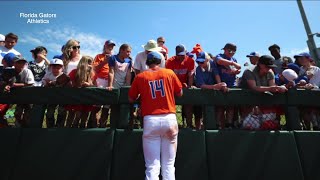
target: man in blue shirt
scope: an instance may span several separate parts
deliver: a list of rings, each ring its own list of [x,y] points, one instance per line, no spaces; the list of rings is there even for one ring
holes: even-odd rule
[[[228,90],[226,83],[222,82],[221,82],[219,74],[215,63],[208,54],[208,53],[204,52],[200,52],[197,56],[196,63],[197,61],[198,66],[196,69],[195,82],[197,87],[199,88],[206,89],[221,90],[225,92]],[[200,118],[195,118],[195,121],[196,129],[201,129],[201,125],[202,111],[201,107],[197,107],[195,111],[195,117],[199,117]]]
[[[240,73],[241,71],[241,65],[237,63],[237,60],[233,57],[236,52],[237,48],[235,44],[229,43],[227,43],[222,50],[224,50],[224,54],[219,54],[216,56],[216,60],[219,74],[221,79],[221,82],[225,82],[226,83],[228,88],[232,88],[236,86],[235,84],[236,82],[236,75]],[[224,127],[228,128],[232,128],[234,126],[233,121],[234,111],[234,107],[232,106],[226,107],[220,106],[222,107],[217,107],[217,116],[221,121],[221,128],[223,129]],[[226,120],[228,122],[225,124]]]

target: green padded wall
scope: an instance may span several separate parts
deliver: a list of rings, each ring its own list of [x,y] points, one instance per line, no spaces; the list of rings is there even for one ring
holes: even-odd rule
[[[193,131],[189,129],[179,130],[178,140],[178,144],[176,160],[175,166],[176,168],[176,180],[207,180],[208,178],[207,158],[206,153],[205,135],[205,131]]]
[[[117,129],[115,134],[114,147],[114,153],[112,167],[112,180],[135,179],[144,179],[145,168],[142,145],[142,138],[143,130],[136,130],[130,131]],[[175,168],[176,166],[176,180],[189,180],[199,179],[204,180],[208,179],[207,163],[206,159],[205,136],[205,131],[200,131],[180,130],[178,137],[178,145],[176,161]]]
[[[13,173],[12,171],[15,165],[15,163],[18,159],[18,149],[21,130],[21,129],[4,128],[0,128],[0,137],[1,141],[0,152],[1,156],[0,167],[0,179],[3,180],[8,180]]]
[[[303,180],[303,174],[294,137],[292,132],[277,132],[259,131],[255,132],[245,131],[226,131],[208,130],[206,135],[209,175],[209,179],[214,180],[233,180],[237,179],[254,180],[282,180],[286,179],[295,180]]]
[[[114,133],[114,130],[98,129],[83,130],[79,129],[22,129],[20,144],[15,167],[13,171],[12,180],[30,179],[37,180],[103,180],[108,180],[110,176],[110,169],[112,154],[113,137]]]
[[[117,129],[115,133],[112,165],[111,180],[135,180],[144,179],[144,175],[145,167],[143,154],[142,143],[142,136],[143,130],[132,130],[132,131]]]
[[[320,132],[304,131],[295,131],[294,133],[296,140],[299,153],[301,161],[304,174],[305,180],[319,180],[320,178],[320,144],[319,146],[320,138]]]

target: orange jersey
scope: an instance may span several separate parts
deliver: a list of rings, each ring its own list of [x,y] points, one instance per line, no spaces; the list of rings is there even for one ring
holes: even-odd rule
[[[108,79],[109,70],[109,66],[107,62],[101,69],[95,72],[96,74],[96,76],[97,78]],[[98,66],[101,62],[105,61],[106,55],[104,54],[98,54],[95,58],[93,64],[94,67]]]
[[[172,70],[162,68],[155,71],[148,70],[141,73],[136,76],[133,82],[129,91],[129,97],[132,99],[136,99],[140,93],[140,100],[141,104],[142,116],[150,115],[165,114],[172,113],[176,113],[175,100],[174,94],[180,94],[182,88],[182,84]]]
[[[174,56],[172,57],[166,61],[166,68],[169,69],[173,70],[174,72],[178,77],[181,83],[187,83],[188,81],[188,73],[190,72],[194,72],[195,67],[195,63],[193,59],[187,56],[184,57],[186,58],[182,61],[178,60],[177,57],[178,56]]]

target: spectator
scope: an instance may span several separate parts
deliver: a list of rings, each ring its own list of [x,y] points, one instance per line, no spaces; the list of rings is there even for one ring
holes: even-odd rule
[[[68,75],[69,77],[69,73],[73,70],[76,69],[79,63],[82,56],[80,53],[80,42],[74,39],[69,39],[64,46],[63,52],[62,57],[63,55],[64,69],[64,73]],[[65,108],[62,109],[64,110],[59,111],[63,120],[64,122],[67,114]],[[68,115],[68,119],[74,119],[75,116],[74,112],[76,111],[69,111]]]
[[[281,73],[283,69],[281,68],[286,65],[282,65],[285,63],[289,64],[287,63],[292,63],[294,62],[290,59],[287,60],[289,61],[285,61],[281,55],[280,52],[280,47],[276,44],[272,44],[274,45],[269,46],[269,48],[268,48],[271,54],[274,58],[275,59],[275,63],[274,64],[278,67],[276,67],[273,69],[275,74],[277,74]]]
[[[59,82],[57,82],[57,79],[63,75],[67,76],[63,73],[63,61],[60,59],[53,59],[50,64],[49,67],[50,71],[47,71],[45,75],[42,79],[42,83],[44,87],[59,87]],[[63,107],[59,105],[52,104],[48,104],[50,105],[47,105],[46,121],[47,128],[60,127],[64,127],[64,120],[62,116],[61,118],[61,113],[59,113]],[[57,107],[58,106],[59,106],[58,111],[56,126],[55,123],[55,117],[54,119],[55,110]],[[67,80],[69,81],[64,84],[66,84],[71,81]]]
[[[1,62],[2,60],[5,55],[6,54],[11,52],[12,53],[16,55],[16,56],[20,56],[21,54],[17,51],[14,49],[15,44],[16,45],[18,41],[18,36],[12,33],[8,33],[5,37],[5,44],[4,46],[0,46],[0,58]]]
[[[176,55],[170,58],[166,61],[166,68],[169,69],[173,70],[179,79],[184,88],[188,87],[191,88],[193,85],[194,77],[193,79],[195,65],[194,60],[186,55],[186,50],[184,45],[180,44],[176,46]],[[193,106],[191,105],[184,105],[182,106],[183,112],[183,116],[187,117],[186,118],[187,126],[189,128],[193,128],[192,121],[193,110]]]
[[[227,43],[222,50],[224,50],[224,54],[218,54],[216,57],[216,61],[218,69],[219,74],[221,79],[221,82],[225,82],[226,83],[228,88],[233,88],[235,87],[236,79],[236,75],[240,73],[241,66],[237,62],[237,60],[233,57],[236,52],[237,48],[235,44],[229,43]],[[221,107],[217,107],[217,116],[219,120],[220,118],[220,125],[222,129],[226,127],[227,128],[233,128],[234,126],[233,118],[234,114],[234,106],[224,107],[219,106]]]
[[[160,169],[161,168],[161,174],[164,180],[175,180],[175,168],[174,166],[177,149],[178,127],[176,116],[176,109],[174,96],[182,96],[182,86],[176,75],[170,70],[161,68],[160,65],[162,58],[157,52],[150,52],[147,57],[146,63],[150,70],[137,75],[133,82],[129,92],[129,102],[133,103],[138,97],[140,94],[142,115],[144,120],[143,141],[143,150],[146,168],[145,175],[145,179],[159,179]]]
[[[6,67],[10,68],[13,67],[14,63],[14,61],[13,61],[16,56],[14,53],[7,53],[3,58],[2,60],[3,68],[8,68]]]
[[[294,56],[296,59],[301,65],[299,72],[299,77],[306,77],[306,81],[305,79],[300,80],[298,84],[300,88],[309,89],[318,89],[320,85],[320,68],[311,64],[313,60],[309,53],[304,52]],[[314,107],[300,107],[300,110],[302,115],[302,119],[303,129],[307,130],[311,130],[311,123],[312,125],[313,130],[319,130],[320,124],[319,109]]]
[[[0,46],[5,46],[5,36],[1,34],[0,35]]]
[[[98,54],[95,58],[93,63],[93,67],[96,75],[97,80],[96,78],[97,87],[101,88],[105,88],[108,86],[109,72],[109,59],[113,54],[114,47],[117,45],[111,40],[107,40],[104,45],[102,54]],[[101,113],[99,121],[99,127],[104,128],[106,127],[107,119],[108,121],[109,111],[109,105],[103,105],[101,109]],[[91,112],[90,117],[88,124],[89,127],[96,127],[97,121],[97,114],[100,110],[100,108],[96,108]]]
[[[83,56],[80,60],[80,61],[76,69],[72,70],[69,75],[72,83],[72,87],[77,88],[89,87],[96,86],[95,80],[94,77],[94,72],[92,66],[93,58],[89,56]],[[68,105],[66,108],[68,111],[74,113],[75,115],[74,119],[72,119],[72,116],[68,116],[67,123],[67,127],[79,128],[79,120],[80,122],[80,128],[85,128],[86,126],[87,121],[89,113],[90,112],[95,108],[97,108],[92,105]]]
[[[196,85],[198,88],[205,89],[221,90],[225,92],[227,91],[227,87],[226,83],[222,82],[221,82],[220,78],[216,64],[206,52],[200,52],[197,57],[196,60],[198,66],[196,69],[195,77],[196,81]],[[194,113],[200,117],[195,117],[195,121],[196,129],[201,129],[201,121],[200,121],[202,117],[202,109],[201,107],[196,109],[197,112]],[[216,83],[219,82],[221,83]]]
[[[34,49],[30,50],[31,53],[34,60],[33,62],[30,62],[28,67],[32,72],[34,76],[34,80],[35,80],[34,86],[42,86],[42,79],[46,73],[46,72],[48,69],[50,62],[46,57],[47,55],[47,50],[46,48],[42,46],[39,46]]]
[[[244,89],[250,89],[259,92],[284,93],[288,89],[284,86],[277,86],[275,83],[275,78],[274,73],[271,69],[277,67],[274,63],[274,58],[270,56],[266,55],[264,55],[260,57],[258,61],[257,66],[248,69],[244,71],[240,87]],[[278,121],[277,123],[276,121],[276,117],[277,111],[273,108],[263,107],[259,107],[260,111],[266,114],[270,117],[269,121],[275,127],[279,127]],[[243,107],[241,110],[241,115],[242,119],[245,119],[249,114],[253,112],[252,109],[255,107]],[[263,123],[262,126],[264,126]]]
[[[255,52],[251,52],[250,54],[245,57],[248,57],[250,59],[250,63],[253,65],[256,65],[258,61],[260,56],[259,53]]]
[[[165,52],[164,55],[165,60],[169,59],[168,58],[169,51],[167,47],[163,44],[165,44],[165,38],[161,36],[157,38],[157,43],[159,48],[160,47],[164,49],[163,53],[164,52]]]
[[[65,47],[65,46],[64,44],[61,48],[61,50],[62,54],[58,55],[56,55],[52,58],[55,59],[62,59],[60,60],[64,59],[63,52],[63,51]]]
[[[65,45],[63,52],[63,57],[64,65],[65,69],[64,69],[66,74],[69,75],[69,74],[72,70],[76,69],[79,62],[82,57],[82,56],[80,53],[80,42],[76,40],[72,39],[69,39]]]
[[[16,74],[15,78],[15,82],[11,85],[7,85],[5,88],[6,91],[10,91],[10,88],[14,87],[15,88],[19,88],[28,86],[32,86],[34,83],[34,77],[30,69],[25,68],[26,63],[27,65],[27,60],[21,57],[16,57],[14,60],[14,67]],[[32,107],[32,105],[28,104],[17,104],[16,107],[15,114],[16,124],[19,128],[19,126],[24,127],[28,127],[30,122],[30,111]]]
[[[119,49],[119,53],[116,55],[111,56],[109,59],[109,78],[107,90],[112,90],[112,88],[119,88],[123,86],[127,86],[131,84],[131,60],[129,59],[131,52],[131,47],[127,44],[122,44]]]
[[[320,68],[316,66],[313,66],[312,63],[313,59],[311,57],[309,53],[304,52],[294,56],[296,58],[300,58],[300,61],[302,66],[300,67],[299,76],[306,76],[309,81],[309,82],[304,88],[310,89],[315,88],[319,88],[320,84]]]
[[[135,71],[136,75],[148,69],[147,65],[146,64],[147,54],[154,51],[159,52],[161,51],[162,48],[160,47],[158,47],[157,42],[153,40],[149,40],[146,45],[143,45],[144,51],[140,52],[137,54],[134,62],[133,67]],[[162,58],[162,60],[160,66],[164,68],[165,66],[165,60],[164,56],[160,53]]]

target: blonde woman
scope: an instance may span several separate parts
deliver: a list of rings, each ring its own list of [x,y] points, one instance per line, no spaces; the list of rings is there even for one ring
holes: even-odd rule
[[[69,39],[71,40],[68,40],[64,47],[63,52],[63,58],[64,56],[63,62],[64,60],[65,73],[68,74],[73,70],[76,69],[79,62],[82,57],[82,56],[80,53],[80,42],[74,39]]]
[[[72,70],[76,69],[79,62],[82,56],[80,53],[80,42],[74,39],[69,39],[63,47],[62,52],[64,54],[62,54],[64,66],[64,73],[68,75]],[[64,124],[66,117],[67,114],[64,108],[62,107],[60,108],[59,106],[59,114],[62,120],[63,125]],[[73,119],[75,115],[73,112],[69,112],[68,117],[69,118]]]
[[[72,83],[72,87],[76,88],[89,87],[96,86],[96,84],[94,76],[94,72],[92,66],[93,58],[89,56],[83,56],[80,60],[80,61],[76,69],[72,70],[69,75]],[[89,113],[91,111],[95,108],[97,108],[92,105],[69,105],[65,108],[69,111],[69,115],[71,113],[75,114],[75,118],[74,116],[68,116],[67,123],[67,127],[71,127],[77,128],[79,125],[79,120],[80,122],[80,128],[85,128]]]

